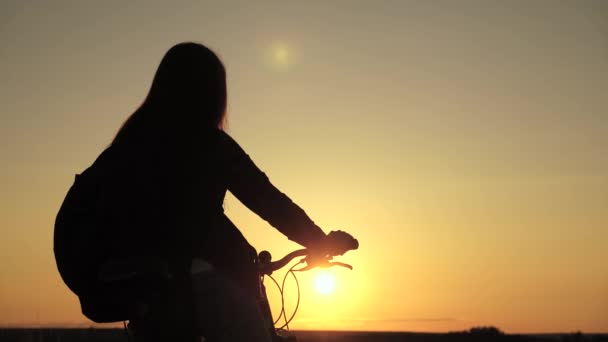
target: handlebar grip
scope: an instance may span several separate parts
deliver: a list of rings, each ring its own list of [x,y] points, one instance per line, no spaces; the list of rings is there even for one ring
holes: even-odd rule
[[[265,264],[270,263],[272,259],[272,257],[271,253],[265,250],[264,250],[260,252],[258,256],[258,261],[259,259],[260,263]]]

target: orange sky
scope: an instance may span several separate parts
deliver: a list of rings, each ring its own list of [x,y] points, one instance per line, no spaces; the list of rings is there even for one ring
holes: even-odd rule
[[[0,325],[43,324],[89,324],[80,313],[76,299],[59,280],[52,254],[52,228],[55,215],[74,174],[86,168],[110,141],[123,120],[141,103],[162,54],[177,41],[194,40],[207,44],[221,56],[227,67],[229,87],[229,131],[273,181],[326,230],[347,229],[359,238],[362,249],[341,258],[355,266],[355,271],[334,269],[338,282],[335,295],[321,296],[313,292],[313,274],[301,274],[303,303],[292,328],[315,329],[447,331],[489,323],[509,332],[608,331],[608,104],[608,5],[601,1],[478,1],[334,1],[278,2],[227,1],[217,5],[200,1],[158,3],[109,1],[95,3],[3,1],[0,7],[0,181]],[[259,250],[270,249],[276,257],[297,247],[229,196],[226,211]]]

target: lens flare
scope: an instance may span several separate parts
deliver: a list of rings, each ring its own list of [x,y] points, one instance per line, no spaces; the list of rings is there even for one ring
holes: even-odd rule
[[[295,64],[296,60],[296,56],[295,51],[293,46],[284,42],[273,42],[267,49],[265,55],[265,61],[268,66],[275,70],[280,71],[287,71]]]
[[[288,50],[287,47],[283,46],[278,46],[274,52],[274,58],[277,63],[284,66],[288,65],[290,60],[290,55]]]

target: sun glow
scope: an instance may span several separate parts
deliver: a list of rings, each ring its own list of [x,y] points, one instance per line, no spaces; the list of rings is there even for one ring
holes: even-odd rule
[[[314,283],[314,287],[317,292],[322,295],[328,295],[334,292],[336,288],[336,280],[334,275],[330,272],[326,271],[322,271],[315,276]]]
[[[295,62],[295,55],[293,46],[285,44],[284,42],[276,42],[269,46],[266,52],[266,63],[271,67],[276,70],[280,70],[285,71],[289,69]]]
[[[289,64],[289,56],[290,58],[289,52],[285,46],[277,46],[274,52],[274,58],[277,63],[281,65],[285,65]]]

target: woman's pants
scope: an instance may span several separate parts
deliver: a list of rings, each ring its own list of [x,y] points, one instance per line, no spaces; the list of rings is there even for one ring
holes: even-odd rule
[[[270,330],[265,320],[256,298],[232,281],[217,271],[210,265],[199,259],[194,259],[191,272],[193,298],[195,315],[194,322],[201,335],[209,342],[230,342],[234,341],[267,342],[272,342]]]

